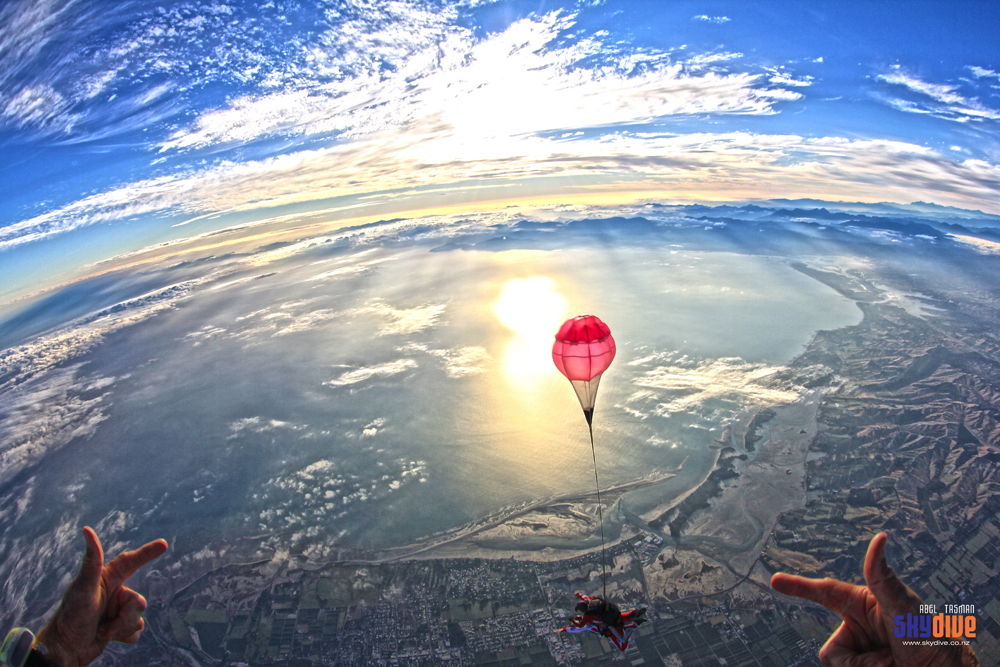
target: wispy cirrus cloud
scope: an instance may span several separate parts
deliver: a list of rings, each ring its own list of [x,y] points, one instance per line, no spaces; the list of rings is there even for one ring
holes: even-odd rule
[[[349,139],[406,123],[414,96],[420,93],[412,84],[441,68],[456,65],[448,61],[469,51],[472,33],[454,28],[455,8],[410,1],[349,8],[336,13],[338,18],[297,53],[284,53],[281,61],[270,65],[273,69],[252,93],[238,97],[226,106],[200,114],[194,123],[177,131],[161,144],[161,150],[197,148],[222,143],[252,141],[261,137],[333,134]]]
[[[353,13],[328,24],[313,41],[285,49],[282,68],[275,69],[270,52],[259,54],[260,72],[252,73],[248,56],[241,76],[256,83],[246,93],[195,117],[158,144],[163,154],[179,158],[280,137],[299,147],[269,158],[202,163],[105,190],[0,228],[0,251],[103,222],[161,215],[189,215],[194,219],[223,212],[242,213],[286,205],[307,205],[336,197],[373,201],[432,201],[420,193],[474,181],[481,188],[508,186],[546,177],[548,193],[570,197],[582,191],[569,182],[602,179],[605,191],[626,192],[633,186],[654,196],[689,197],[802,196],[864,200],[876,187],[904,202],[936,196],[943,203],[982,209],[996,202],[997,166],[975,161],[958,162],[920,146],[901,143],[742,133],[680,135],[647,129],[664,119],[724,114],[768,115],[799,99],[813,80],[783,66],[753,69],[739,53],[722,49],[678,58],[677,53],[612,49],[597,36],[581,36],[572,14],[554,13],[518,20],[500,32],[482,37],[455,23],[455,10],[405,1]],[[936,87],[895,69],[881,83],[904,86],[917,100],[893,102],[908,110],[950,114],[953,119],[992,118],[995,113],[947,86]],[[153,25],[133,42],[152,41]],[[294,142],[313,137],[310,150]],[[579,32],[574,40],[563,38],[571,29]]]
[[[0,123],[9,123],[21,128],[33,126],[42,129],[54,127],[64,129],[75,121],[65,96],[47,83],[31,75],[32,67],[41,61],[43,53],[50,48],[74,13],[74,0],[44,0],[33,3],[8,3],[0,8]]]
[[[699,15],[692,16],[692,21],[719,24],[724,24],[730,22],[731,18],[723,15],[713,16],[703,14]]]
[[[616,55],[594,36],[564,43],[558,37],[574,26],[574,16],[555,13],[517,21],[502,32],[483,38],[453,24],[454,13],[411,2],[394,4],[382,13],[371,10],[329,29],[302,57],[289,57],[285,70],[264,76],[256,92],[237,97],[224,106],[203,113],[160,143],[160,150],[172,155],[207,148],[241,145],[275,137],[337,137],[333,145],[252,161],[219,161],[208,167],[190,167],[94,194],[0,229],[0,250],[105,221],[168,213],[197,216],[219,211],[244,211],[266,206],[473,179],[488,180],[531,177],[557,171],[553,165],[533,165],[534,160],[579,155],[579,140],[591,152],[595,136],[613,144],[622,127],[667,117],[706,114],[774,114],[778,104],[800,99],[801,93],[771,82],[764,73],[723,71],[719,66],[740,56],[726,52],[695,54],[680,63],[667,53],[628,53]],[[39,100],[58,91],[38,91],[21,100],[21,119],[48,105]]]
[[[804,87],[811,86],[815,78],[809,75],[797,78],[793,75],[784,67],[769,67],[765,69],[768,72],[769,82],[776,85],[785,86]]]
[[[877,76],[876,80],[895,86],[901,86],[916,96],[912,99],[892,98],[888,100],[889,104],[900,110],[915,113],[923,113],[954,121],[963,122],[1000,119],[1000,110],[989,108],[980,101],[961,94],[957,85],[934,83],[926,81],[898,65],[892,67],[888,72]]]
[[[69,103],[64,96],[49,85],[37,84],[23,87],[14,94],[5,99],[0,115],[8,119],[14,120],[19,127],[30,126],[45,128],[56,126],[66,128],[72,125],[75,119],[69,110]]]
[[[707,66],[718,65],[716,64],[737,60],[744,57],[744,54],[740,52],[716,51],[693,55],[685,60],[683,64],[690,70],[697,71]]]
[[[666,54],[626,54],[610,61],[606,46],[596,38],[582,39],[569,45],[555,46],[558,36],[574,26],[574,18],[554,12],[539,18],[518,20],[504,31],[481,40],[447,23],[440,16],[419,12],[387,30],[381,49],[391,48],[407,54],[392,74],[370,71],[322,83],[318,71],[299,73],[297,81],[276,91],[239,98],[228,106],[202,115],[192,126],[180,130],[161,145],[163,150],[207,146],[219,143],[250,141],[264,136],[336,133],[351,140],[389,129],[432,139],[445,130],[462,141],[510,137],[530,133],[641,122],[668,115],[708,113],[772,113],[775,99],[798,99],[769,90],[761,76],[753,73],[695,73],[687,68],[729,60],[741,54],[713,53],[693,56],[684,63],[673,62]],[[335,48],[324,48],[326,54],[342,48],[339,38]],[[413,33],[433,36],[414,40]],[[324,68],[334,68],[327,55]],[[584,64],[596,58],[599,65]]]
[[[990,69],[977,66],[968,66],[967,69],[977,78],[994,78],[1000,81],[1000,72],[995,71]]]
[[[308,279],[310,281],[323,281],[355,275],[371,273],[378,265],[388,261],[393,261],[394,257],[380,258],[368,261],[344,266],[321,273]]]
[[[77,0],[12,0],[0,7],[0,129],[15,128],[22,134],[67,143],[91,141],[143,129],[156,129],[157,123],[189,112],[182,95],[218,83],[229,85],[260,84],[283,78],[281,73],[301,65],[307,54],[297,46],[296,32],[305,27],[321,30],[325,20],[320,6],[302,5],[293,18],[272,3],[261,7],[204,0],[176,3],[172,6],[116,3],[113,11]]]
[[[418,366],[417,362],[412,359],[405,358],[394,361],[376,365],[362,367],[344,372],[336,378],[325,383],[326,385],[335,387],[353,385],[375,378],[382,378],[397,375]]]

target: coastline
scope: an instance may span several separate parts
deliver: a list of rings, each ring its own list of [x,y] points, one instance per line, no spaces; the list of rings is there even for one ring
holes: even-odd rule
[[[781,513],[805,504],[806,461],[810,443],[816,434],[816,415],[824,390],[812,387],[810,371],[799,367],[817,340],[817,330],[799,354],[783,364],[788,379],[803,387],[797,399],[784,405],[755,404],[720,427],[720,437],[710,446],[716,457],[705,473],[682,492],[645,506],[640,514],[632,513],[623,499],[629,493],[675,479],[681,467],[665,474],[635,480],[602,490],[606,550],[633,560],[642,576],[609,583],[609,589],[641,590],[649,602],[666,603],[726,591],[746,578],[757,579],[755,567]],[[201,575],[231,566],[231,558],[239,551],[245,561],[269,560],[268,572],[312,571],[324,568],[359,568],[456,559],[513,560],[542,563],[599,561],[601,545],[595,492],[563,494],[504,508],[477,520],[397,546],[371,550],[338,549],[322,555],[278,550],[269,556],[248,540],[228,554],[193,567]],[[590,574],[575,585],[585,590],[599,584],[600,571],[590,567]]]

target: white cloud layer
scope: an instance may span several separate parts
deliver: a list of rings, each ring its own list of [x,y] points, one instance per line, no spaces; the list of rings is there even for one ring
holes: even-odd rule
[[[0,409],[0,483],[6,483],[14,476],[76,438],[92,436],[106,416],[104,410],[108,403],[109,391],[101,391],[114,380],[100,381],[78,377],[80,367],[77,365],[59,369],[21,384],[15,389],[3,393],[3,403]]]
[[[69,363],[97,347],[111,334],[171,310],[193,293],[195,289],[227,275],[233,269],[224,269],[199,279],[170,285],[118,303],[72,321],[57,329],[0,352],[0,457],[0,484],[74,439],[93,435],[103,420],[115,379],[88,377],[81,372],[81,365]],[[222,329],[202,328],[189,337],[195,345],[224,333]]]
[[[115,80],[131,67],[160,62],[161,74],[193,68],[169,47],[178,40],[194,40],[205,56],[201,79],[226,76],[252,83],[234,98],[187,121],[158,145],[163,155],[180,160],[267,140],[310,141],[309,147],[265,158],[235,161],[215,158],[90,195],[0,228],[0,251],[106,221],[182,213],[195,219],[218,212],[236,213],[343,197],[370,197],[375,201],[471,181],[486,185],[549,179],[547,192],[559,194],[559,184],[586,179],[622,193],[631,186],[655,195],[681,198],[800,197],[864,200],[870,193],[904,202],[929,199],[951,205],[999,210],[1000,172],[995,164],[972,160],[960,162],[922,146],[899,142],[741,133],[679,135],[646,127],[663,119],[777,113],[783,105],[800,100],[812,80],[782,65],[755,68],[742,54],[721,48],[700,53],[626,49],[598,33],[586,37],[573,14],[555,12],[516,21],[504,30],[484,36],[458,24],[456,9],[412,1],[344,6],[330,14],[312,42],[256,44],[229,14],[240,8],[202,4],[192,16],[170,11],[142,24],[131,37],[118,39],[83,87],[88,95],[113,94]],[[882,84],[907,92],[888,101],[897,108],[959,121],[996,120],[1000,113],[949,84],[931,84],[898,67],[877,77]],[[59,99],[69,90],[38,83],[10,88],[0,103],[19,124],[72,126]],[[51,43],[72,3],[49,0],[32,13],[22,8],[14,19],[36,42]],[[15,62],[29,63],[39,47],[7,30],[0,32],[0,53],[16,54]],[[179,92],[151,84],[134,103],[141,107]],[[693,21],[723,24],[728,16],[694,15]],[[976,79],[990,79],[993,69],[969,67]],[[345,275],[337,269],[322,277]]]
[[[37,592],[38,581],[53,580],[65,586],[70,580],[79,564],[79,555],[81,546],[79,510],[73,508],[55,519],[56,527],[39,540],[32,531],[12,530],[20,516],[11,516],[8,511],[0,512],[0,552],[17,555],[0,560],[0,599],[4,599],[4,608],[0,615],[7,628],[19,624],[38,627],[47,620],[48,614],[43,618],[33,619],[29,616],[31,603]],[[9,491],[16,506],[29,507],[33,498],[34,489],[42,482],[33,476],[28,482]]]
[[[877,190],[881,199],[905,202],[928,199],[960,207],[1000,210],[1000,166],[976,158],[959,161],[923,146],[894,141],[841,139],[743,133],[674,135],[619,132],[609,136],[566,140],[527,136],[489,144],[490,155],[475,156],[449,138],[419,146],[402,145],[406,137],[387,135],[382,149],[365,142],[241,164],[225,164],[200,172],[134,183],[109,192],[97,194],[0,230],[0,250],[99,222],[167,211],[249,211],[270,203],[309,202],[329,195],[448,185],[458,180],[515,180],[542,177],[578,178],[602,176],[608,187],[623,190],[632,186],[665,196],[794,197],[802,196],[865,201]],[[295,249],[277,249],[276,256],[291,254]]]
[[[408,309],[398,309],[380,300],[375,300],[368,305],[354,312],[361,313],[371,313],[377,315],[383,322],[379,329],[379,335],[403,335],[417,333],[438,324],[441,316],[445,310],[446,306],[442,304],[422,306]]]
[[[714,401],[723,401],[743,407],[749,405],[779,405],[793,402],[800,396],[797,388],[777,379],[780,368],[750,363],[738,358],[720,358],[697,363],[685,358],[675,358],[671,355],[655,355],[630,363],[637,366],[660,364],[637,377],[633,383],[641,389],[628,399],[625,406],[653,404],[652,414],[660,416],[689,412]]]
[[[330,535],[332,523],[369,502],[387,498],[407,485],[426,481],[428,469],[427,461],[398,458],[371,461],[364,470],[349,462],[322,459],[295,471],[287,471],[267,481],[258,493],[253,494],[252,514],[247,518],[262,531],[281,531],[281,544],[303,546],[326,542],[333,544],[344,534]]]
[[[147,319],[175,307],[178,302],[188,297],[197,286],[218,278],[223,272],[218,272],[201,279],[174,284],[116,304],[80,318],[53,332],[39,336],[23,344],[0,351],[0,393],[19,386],[63,363],[83,354],[101,342],[109,334]]]
[[[321,281],[355,275],[370,273],[375,266],[388,261],[392,261],[396,258],[388,257],[374,259],[369,261],[352,264],[318,274],[309,279],[311,281]]]
[[[165,152],[221,145],[240,145],[267,137],[337,136],[336,145],[250,162],[223,162],[138,181],[92,195],[0,229],[0,250],[104,221],[164,213],[199,215],[212,212],[251,210],[262,206],[468,179],[521,178],[558,172],[555,162],[578,159],[598,149],[593,138],[577,148],[575,139],[541,138],[551,132],[598,129],[612,145],[616,136],[612,128],[682,114],[775,114],[775,103],[797,100],[801,94],[769,81],[764,74],[724,71],[715,66],[740,55],[724,53],[696,54],[683,63],[664,53],[629,53],[611,58],[596,37],[558,46],[556,37],[573,26],[573,17],[555,14],[517,21],[505,31],[481,39],[452,23],[454,13],[410,3],[396,3],[330,30],[300,58],[291,58],[288,71],[277,72],[259,93],[240,96],[224,107],[209,111],[162,143]],[[25,88],[8,101],[22,122],[55,105],[56,90]]]

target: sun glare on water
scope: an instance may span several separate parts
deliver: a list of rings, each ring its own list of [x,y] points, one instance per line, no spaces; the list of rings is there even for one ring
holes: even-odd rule
[[[551,371],[551,351],[553,336],[564,319],[567,303],[557,291],[554,281],[544,276],[509,280],[504,286],[494,308],[494,312],[502,324],[513,332],[514,336],[508,343],[504,356],[504,369],[508,377],[519,383],[525,383]]]

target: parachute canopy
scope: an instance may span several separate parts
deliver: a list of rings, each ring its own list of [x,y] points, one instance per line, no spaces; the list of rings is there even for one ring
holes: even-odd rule
[[[589,423],[592,419],[595,400],[602,373],[609,367],[615,356],[616,346],[608,326],[595,315],[581,315],[565,321],[556,335],[552,353],[554,363],[561,373],[569,379],[573,386]]]

